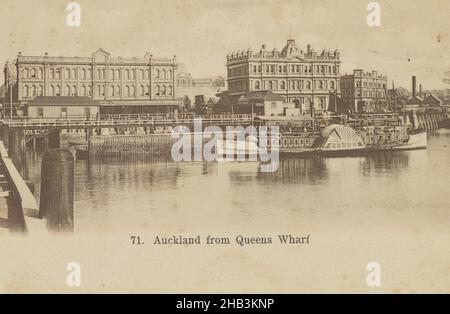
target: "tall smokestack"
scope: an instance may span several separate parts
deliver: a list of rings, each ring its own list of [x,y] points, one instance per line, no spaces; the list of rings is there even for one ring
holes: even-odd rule
[[[412,97],[415,98],[416,96],[416,76],[412,76]]]
[[[422,97],[422,86],[423,85],[419,84],[419,97]]]

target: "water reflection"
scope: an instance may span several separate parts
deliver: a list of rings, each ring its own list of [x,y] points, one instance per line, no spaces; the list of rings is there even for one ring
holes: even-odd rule
[[[380,152],[364,158],[364,161],[360,164],[360,170],[361,174],[365,176],[382,175],[389,175],[395,177],[400,176],[402,171],[406,171],[408,169],[409,165],[410,152]]]
[[[446,217],[441,208],[446,208],[446,183],[450,174],[448,155],[450,151],[450,135],[440,135],[430,138],[428,151],[382,153],[364,157],[332,158],[281,159],[278,171],[271,173],[262,173],[258,162],[189,162],[177,163],[165,158],[122,158],[106,160],[77,160],[75,166],[75,203],[76,229],[84,231],[114,230],[135,229],[150,225],[155,229],[173,228],[178,231],[185,230],[196,232],[207,225],[213,225],[215,229],[228,230],[250,222],[258,226],[274,225],[275,221],[281,226],[289,220],[293,228],[308,216],[308,221],[325,222],[346,226],[342,217],[371,217],[374,222],[384,226],[386,215],[393,215],[407,208],[421,219],[425,208],[441,209],[440,215]],[[35,183],[35,189],[39,197],[41,154],[28,152],[27,157],[29,178]]]
[[[305,159],[286,159],[280,160],[278,171],[271,173],[265,173],[259,172],[257,176],[260,181],[275,183],[275,182],[288,183],[322,184],[328,177],[329,173],[327,167],[326,158],[307,158]]]

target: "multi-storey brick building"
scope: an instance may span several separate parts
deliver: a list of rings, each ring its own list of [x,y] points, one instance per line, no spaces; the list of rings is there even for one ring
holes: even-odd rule
[[[355,112],[372,112],[381,111],[387,108],[388,104],[386,95],[387,81],[387,76],[379,74],[375,71],[369,72],[365,72],[360,69],[355,69],[352,74],[341,76],[341,104],[348,110]]]
[[[13,101],[17,109],[22,109],[31,100],[38,96],[87,96],[100,102],[103,113],[118,112],[136,113],[161,112],[173,111],[178,106],[179,102],[176,98],[176,75],[177,65],[176,58],[156,58],[148,53],[142,58],[131,58],[111,57],[109,53],[100,48],[90,57],[51,57],[46,52],[45,56],[25,56],[20,53],[15,61],[15,73],[8,73],[8,67],[5,65],[5,79],[10,76],[17,76],[16,82],[13,89]]]
[[[308,45],[306,51],[301,50],[291,38],[280,52],[276,49],[267,50],[265,44],[256,54],[251,50],[235,52],[227,56],[228,84],[228,93],[234,100],[252,91],[270,90],[283,98],[285,102],[292,103],[304,113],[309,112],[313,109],[317,111],[330,110],[330,93],[340,95],[340,54],[337,50],[333,52],[324,50],[319,54]]]

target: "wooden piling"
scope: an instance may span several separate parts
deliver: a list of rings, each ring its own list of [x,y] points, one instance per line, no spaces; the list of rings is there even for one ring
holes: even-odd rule
[[[11,128],[9,131],[8,153],[13,163],[20,174],[23,174],[23,165],[25,142],[24,130],[20,128]]]
[[[53,149],[46,152],[44,155],[41,168],[41,181],[40,204],[39,208],[41,217],[46,218],[48,230],[52,232],[73,232],[74,228],[74,217],[73,213],[74,195],[74,157],[70,151],[63,149]]]
[[[56,149],[60,148],[60,136],[61,130],[59,129],[53,129],[48,135],[48,148],[51,149]]]

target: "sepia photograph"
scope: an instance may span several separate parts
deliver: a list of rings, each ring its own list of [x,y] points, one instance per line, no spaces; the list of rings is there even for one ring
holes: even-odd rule
[[[272,298],[210,300],[208,294],[306,294],[315,293],[387,294],[450,293],[450,1],[440,0],[346,0],[130,0],[0,0],[0,66],[0,294],[98,293],[203,294],[204,298],[180,297],[170,307],[183,310],[270,309],[277,303]]]

